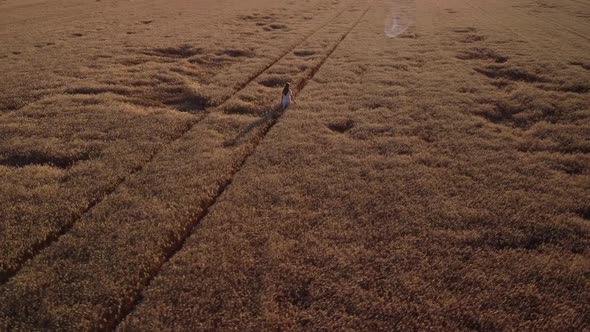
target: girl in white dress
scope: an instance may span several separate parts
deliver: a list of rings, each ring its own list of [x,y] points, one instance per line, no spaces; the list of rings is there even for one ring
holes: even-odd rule
[[[281,102],[282,108],[283,110],[287,109],[291,101],[295,102],[292,91],[290,87],[290,83],[288,81],[282,91]]]

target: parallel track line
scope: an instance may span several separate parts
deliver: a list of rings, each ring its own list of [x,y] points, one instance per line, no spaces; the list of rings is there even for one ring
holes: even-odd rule
[[[191,124],[158,150],[151,155],[147,161],[133,169],[130,173],[120,179],[100,197],[90,202],[87,207],[58,231],[50,235],[43,240],[33,245],[28,252],[17,259],[14,263],[15,267],[6,271],[0,275],[0,285],[5,283],[17,274],[26,263],[55,242],[62,236],[68,233],[74,226],[78,222],[95,207],[116,191],[128,179],[145,168],[149,164],[168,147],[181,139],[189,132],[200,122],[204,120],[207,116],[223,106],[227,101],[241,92],[251,83],[263,75],[269,69],[314,35],[336,19],[346,11],[349,7],[348,6],[306,35],[298,42],[289,48],[277,58],[268,64],[239,86],[219,104],[206,110],[201,118]]]
[[[261,134],[255,137],[248,152],[247,151],[242,159],[234,169],[228,180],[221,184],[213,197],[209,201],[205,203],[202,211],[187,228],[183,235],[162,261],[159,267],[154,274],[147,279],[142,289],[131,304],[114,323],[111,327],[115,328],[140,305],[143,299],[143,290],[149,287],[151,283],[161,272],[165,264],[171,260],[178,252],[182,250],[186,242],[203,219],[209,214],[209,210],[215,205],[221,196],[232,183],[235,176],[242,168],[248,159],[255,151],[257,147],[264,139],[268,133],[284,113],[282,112],[275,117],[261,130]],[[369,5],[355,22],[340,38],[328,52],[326,56],[311,70],[309,75],[301,80],[297,85],[300,92],[315,75],[342,42],[356,27],[367,13],[371,6]]]

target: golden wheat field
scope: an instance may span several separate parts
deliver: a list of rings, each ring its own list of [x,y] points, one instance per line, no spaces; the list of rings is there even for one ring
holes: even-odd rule
[[[590,331],[590,0],[0,0],[0,331]],[[281,90],[290,81],[296,102],[284,111],[280,107]]]

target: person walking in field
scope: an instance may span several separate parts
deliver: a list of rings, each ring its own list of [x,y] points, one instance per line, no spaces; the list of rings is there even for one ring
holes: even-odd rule
[[[282,110],[286,110],[292,101],[295,103],[295,99],[294,99],[290,84],[291,83],[287,82],[284,87],[282,92],[282,96],[281,100]]]

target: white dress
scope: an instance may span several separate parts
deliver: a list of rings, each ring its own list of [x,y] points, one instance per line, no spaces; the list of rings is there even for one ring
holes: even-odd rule
[[[282,95],[282,101],[281,106],[282,104],[282,109],[284,110],[288,107],[290,103],[292,98],[291,93],[291,91],[289,91],[286,95]]]

